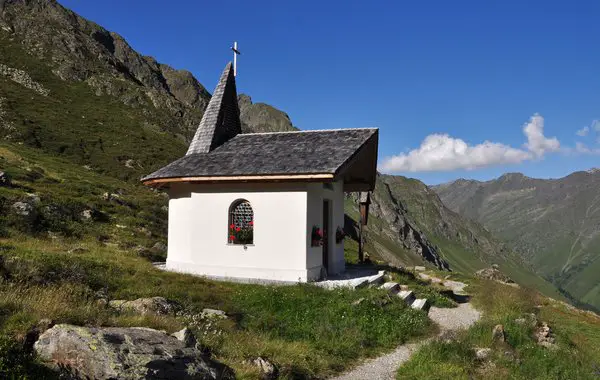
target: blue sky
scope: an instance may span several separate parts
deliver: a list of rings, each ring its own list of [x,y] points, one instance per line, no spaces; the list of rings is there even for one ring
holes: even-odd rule
[[[238,91],[250,94],[255,102],[267,102],[287,112],[296,126],[302,129],[380,127],[380,170],[415,177],[432,184],[459,178],[491,179],[505,172],[521,172],[533,177],[560,177],[572,172],[600,165],[600,123],[593,122],[600,118],[600,2],[595,0],[565,1],[343,1],[239,1],[217,2],[202,1],[112,0],[94,1],[60,0],[63,5],[125,37],[135,49],[173,67],[190,70],[211,92],[225,63],[232,58],[228,49],[236,39],[242,52],[238,68]]]

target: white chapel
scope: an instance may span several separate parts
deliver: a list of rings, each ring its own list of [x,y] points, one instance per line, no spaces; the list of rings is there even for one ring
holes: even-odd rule
[[[242,133],[237,98],[234,70],[230,62],[224,70],[186,155],[142,179],[145,185],[167,189],[169,196],[167,269],[177,271],[227,279],[250,279],[295,282],[315,281],[345,271],[342,231],[344,226],[344,192],[373,191],[376,178],[378,129],[349,129],[263,133]]]

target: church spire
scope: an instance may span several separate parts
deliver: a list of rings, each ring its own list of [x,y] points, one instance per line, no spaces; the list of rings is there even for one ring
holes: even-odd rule
[[[198,128],[190,145],[186,155],[197,153],[208,153],[229,140],[241,132],[241,125],[238,105],[234,71],[231,61],[226,66],[215,89]]]

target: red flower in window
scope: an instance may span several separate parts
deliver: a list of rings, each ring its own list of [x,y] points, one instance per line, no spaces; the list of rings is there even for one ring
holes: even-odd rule
[[[235,236],[234,235],[230,235],[230,239],[231,241],[235,241]]]
[[[230,225],[230,229],[234,229],[235,225],[233,223]]]
[[[238,226],[235,230],[237,231],[235,232],[240,232],[241,230],[240,226],[239,228]]]
[[[252,222],[251,220],[249,223],[249,226],[253,226],[254,224],[253,220]]]

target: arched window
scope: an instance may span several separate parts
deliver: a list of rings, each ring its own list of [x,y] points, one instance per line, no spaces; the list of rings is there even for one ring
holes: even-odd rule
[[[241,199],[233,202],[230,207],[229,211],[228,240],[229,244],[253,244],[253,237],[254,219],[253,210],[250,204],[247,200]]]

